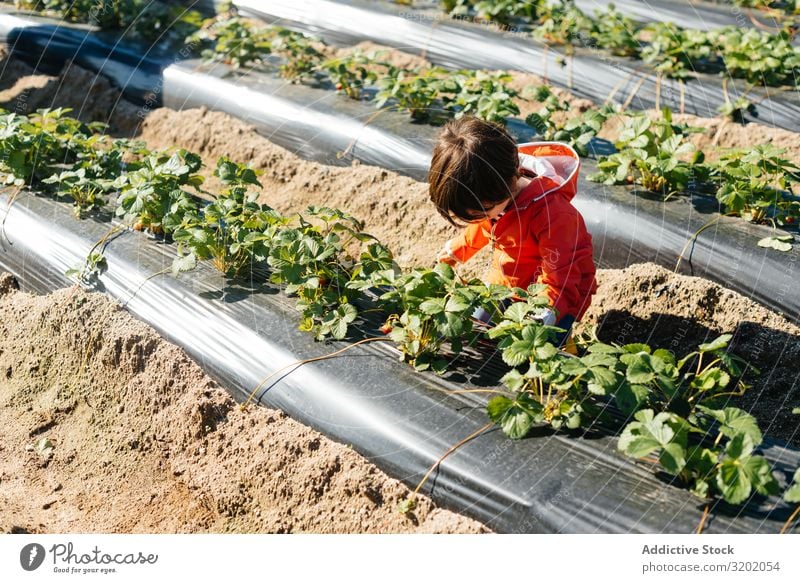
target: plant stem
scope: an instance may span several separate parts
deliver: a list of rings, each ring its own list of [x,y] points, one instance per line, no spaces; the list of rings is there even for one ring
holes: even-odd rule
[[[699,228],[686,242],[680,253],[673,272],[677,273],[678,269],[683,258],[684,254],[691,243],[705,230],[710,227],[722,218],[728,216],[732,216],[736,213],[725,213],[714,218],[709,221]]]
[[[160,271],[152,274],[146,277],[137,287],[134,291],[122,305],[123,309],[125,306],[126,308],[129,303],[142,288],[147,282],[156,277],[164,274],[172,270],[170,266]]]
[[[797,517],[800,513],[800,504],[797,507],[784,524],[780,531],[780,534],[786,534],[791,526],[792,523]]]
[[[415,498],[432,473],[445,459],[459,448],[485,431],[493,427],[494,423],[489,423],[460,441],[446,451],[429,469],[412,493],[411,498]]]
[[[13,193],[9,196],[6,208],[6,211],[1,224],[0,225],[0,232],[7,241],[11,242],[8,238],[5,232],[5,225],[7,218],[12,206],[22,189],[21,187],[17,187]]]
[[[709,514],[709,506],[708,503],[705,507],[699,523],[695,532],[695,534],[702,534],[707,518]]]
[[[247,406],[254,396],[257,391],[268,381],[277,374],[289,368],[296,366],[298,367],[304,364],[327,359],[332,358],[354,347],[368,342],[379,341],[393,341],[389,338],[381,337],[373,337],[358,341],[334,352],[326,355],[296,361],[288,364],[274,371],[260,382],[252,391],[245,402],[241,406],[242,409]]]

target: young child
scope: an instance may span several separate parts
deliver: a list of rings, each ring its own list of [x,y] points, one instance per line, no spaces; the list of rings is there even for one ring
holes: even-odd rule
[[[446,124],[435,146],[428,178],[430,197],[440,214],[456,227],[459,221],[469,223],[460,235],[447,242],[437,260],[452,264],[466,262],[487,244],[492,244],[493,260],[486,282],[526,289],[531,283],[545,284],[552,308],[540,317],[544,323],[558,326],[567,330],[583,316],[596,289],[592,242],[581,215],[570,202],[576,193],[579,165],[579,156],[567,144],[539,142],[518,145],[503,127],[472,117],[463,117]]]

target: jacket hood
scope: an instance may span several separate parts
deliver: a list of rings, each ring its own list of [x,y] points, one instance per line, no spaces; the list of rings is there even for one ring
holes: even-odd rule
[[[577,183],[580,165],[580,159],[576,151],[569,145],[557,142],[531,142],[518,145],[520,164],[523,168],[533,171],[536,175],[528,186],[520,193],[517,204],[523,208],[549,194],[557,192],[568,200],[572,200],[577,192]]]

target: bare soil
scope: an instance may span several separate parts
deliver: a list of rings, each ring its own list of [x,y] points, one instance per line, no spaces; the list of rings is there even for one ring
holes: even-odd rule
[[[800,416],[791,414],[792,408],[800,406],[800,385],[795,365],[800,357],[800,328],[749,298],[702,278],[679,275],[653,264],[639,264],[620,270],[598,270],[598,292],[584,317],[583,326],[595,326],[598,337],[603,341],[622,344],[645,341],[655,347],[667,348],[682,356],[723,333],[732,333],[731,351],[746,361],[748,366],[744,379],[751,387],[743,397],[734,399],[731,404],[747,409],[756,416],[766,434],[800,446]]]
[[[33,68],[16,58],[9,58],[5,49],[0,48],[0,108],[21,114],[31,114],[39,109],[60,107],[72,109],[71,115],[86,122],[97,121],[110,124],[109,133],[116,136],[131,137],[137,133],[139,124],[138,107],[122,98],[121,93],[103,77],[87,71],[76,65],[67,65],[59,76],[36,74]]]
[[[297,532],[481,532],[483,526],[422,502],[415,521],[396,515],[393,507],[408,491],[348,449],[274,411],[256,409],[244,412],[183,353],[101,296],[66,289],[41,299],[15,291],[11,278],[0,278],[0,506],[0,531],[12,532]],[[155,110],[139,125],[138,110],[108,86],[92,99],[83,98],[92,75],[73,67],[68,75],[57,77],[34,76],[15,60],[1,59],[0,106],[23,112],[54,104],[71,104],[83,120],[110,121],[115,135],[140,136],[152,147],[183,146],[201,154],[208,164],[223,154],[263,171],[264,200],[283,212],[302,211],[309,203],[339,206],[366,221],[368,230],[392,247],[402,265],[430,265],[443,242],[457,232],[433,212],[426,185],[373,166],[338,168],[305,161],[258,135],[253,128],[227,115],[203,110]],[[794,368],[800,354],[800,328],[740,295],[705,280],[675,275],[652,264],[599,272],[600,288],[584,324],[596,324],[599,337],[612,342],[646,341],[681,353],[718,333],[735,332],[734,350],[762,372],[747,376],[753,387],[740,403],[755,413],[769,434],[799,444],[797,418],[787,413],[800,403]],[[754,143],[753,124],[744,131],[697,119],[713,129],[721,146],[745,146]],[[765,129],[757,136],[791,146],[791,141],[778,130]],[[474,259],[463,275],[480,275],[485,265],[485,256]],[[34,447],[44,437],[53,443],[52,456]]]
[[[345,445],[330,440],[281,413],[258,406],[243,410],[183,352],[103,295],[69,288],[41,297],[19,292],[11,275],[0,274],[0,532],[58,533],[66,532],[172,533],[177,532],[297,532],[340,533],[421,532],[472,533],[487,532],[481,524],[435,506],[424,497],[411,517],[400,515],[395,507],[410,491],[398,481],[390,478]]]

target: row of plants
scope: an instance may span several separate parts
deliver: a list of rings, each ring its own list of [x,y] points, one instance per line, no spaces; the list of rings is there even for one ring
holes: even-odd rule
[[[520,95],[507,85],[511,79],[509,74],[467,70],[451,71],[437,67],[403,69],[381,60],[376,52],[368,54],[358,51],[346,56],[328,56],[322,42],[299,33],[275,26],[262,26],[237,16],[233,9],[229,8],[206,22],[200,30],[186,39],[188,46],[201,47],[201,54],[207,62],[223,62],[235,68],[270,64],[270,57],[275,58],[280,76],[295,82],[311,81],[329,85],[352,99],[370,99],[381,109],[389,102],[392,108],[406,112],[416,121],[438,124],[454,117],[468,114],[505,124],[506,118],[520,114],[514,99]]]
[[[800,200],[793,192],[793,188],[800,180],[800,167],[784,157],[785,151],[770,144],[760,144],[744,149],[726,151],[715,161],[706,161],[704,153],[688,141],[688,135],[697,130],[682,124],[673,123],[671,112],[665,107],[659,120],[643,115],[627,116],[615,144],[618,152],[598,159],[598,173],[590,175],[588,179],[606,184],[636,184],[647,190],[661,194],[667,198],[677,192],[697,192],[713,194],[721,205],[724,213],[739,216],[753,222],[767,223],[786,228],[795,228],[800,220]],[[778,248],[789,250],[792,245],[785,241]]]
[[[658,22],[643,24],[624,16],[611,4],[590,16],[577,7],[573,0],[441,0],[441,7],[451,15],[495,22],[505,26],[521,25],[530,27],[533,36],[548,45],[564,47],[570,56],[576,46],[605,50],[615,55],[640,59],[653,66],[657,72],[671,78],[684,79],[691,77],[695,72],[724,73],[728,76],[745,79],[752,84],[775,86],[793,85],[800,63],[800,49],[791,43],[798,29],[796,19],[788,16],[779,19],[783,28],[776,32],[732,26],[706,31],[682,28],[672,23]],[[740,3],[766,4],[765,0],[740,0]]]
[[[380,107],[392,107],[408,112],[414,120],[439,123],[449,118],[469,114],[500,123],[519,112],[518,102],[529,99],[542,105],[540,109],[528,115],[525,120],[542,139],[569,143],[582,157],[590,154],[590,142],[598,134],[609,117],[619,113],[610,105],[591,109],[577,116],[566,116],[573,109],[568,101],[560,99],[548,86],[532,87],[522,96],[508,86],[510,75],[480,71],[450,71],[439,68],[404,70],[381,61],[373,54],[354,53],[343,57],[327,58],[313,40],[298,33],[273,27],[259,27],[229,12],[208,21],[202,30],[190,40],[210,43],[204,55],[210,61],[225,60],[241,67],[266,53],[281,57],[281,74],[290,79],[328,79],[341,93],[358,100],[366,94]],[[797,167],[782,157],[784,152],[768,145],[761,145],[749,151],[733,151],[725,154],[715,163],[704,163],[704,154],[693,147],[685,137],[694,129],[673,124],[669,112],[665,109],[664,120],[651,121],[648,117],[627,115],[616,145],[618,153],[600,160],[600,171],[591,178],[607,184],[634,184],[667,197],[676,192],[691,190],[715,194],[727,213],[737,214],[755,222],[772,222],[783,227],[794,227],[800,217],[800,207],[792,195],[791,186],[797,179]],[[753,105],[741,99],[724,105],[728,117],[741,121],[744,110],[753,113]],[[773,244],[780,249],[792,248],[788,241],[782,240]]]
[[[42,12],[46,15],[63,19],[68,21],[92,25],[102,30],[121,31],[129,38],[149,41],[170,42],[182,40],[201,26],[204,17],[197,11],[177,3],[158,0],[12,0],[17,9]]]
[[[555,343],[559,328],[545,325],[535,316],[548,302],[537,284],[525,290],[461,280],[448,264],[402,271],[393,260],[391,250],[363,231],[363,223],[339,210],[311,206],[305,214],[284,216],[259,201],[260,180],[251,168],[222,157],[214,170],[224,187],[221,192],[205,192],[199,174],[201,158],[185,150],[150,151],[140,143],[106,138],[99,124],[87,125],[66,116],[66,110],[43,110],[29,116],[0,112],[0,168],[6,185],[71,200],[79,216],[111,210],[128,228],[141,229],[178,245],[173,272],[188,271],[205,259],[228,277],[264,277],[296,298],[302,327],[320,338],[347,338],[360,317],[357,307],[364,301],[387,316],[382,330],[414,368],[443,374],[457,354],[478,339],[494,342],[508,368],[501,381],[504,388],[484,391],[495,395],[487,404],[487,414],[511,439],[521,439],[539,425],[563,430],[603,426],[620,432],[619,450],[635,459],[655,455],[661,468],[704,498],[720,497],[732,504],[742,504],[754,494],[779,495],[780,484],[769,463],[757,450],[763,438],[755,417],[729,403],[745,391],[742,362],[728,350],[729,335],[722,336],[679,358],[675,353],[643,344],[612,345],[583,337],[579,357],[561,351]],[[514,299],[492,328],[479,327],[471,317],[476,307],[493,311],[507,299]],[[786,501],[797,500],[796,484],[785,491]],[[196,192],[212,200],[201,203]]]
[[[466,70],[451,71],[440,67],[400,68],[382,60],[382,51],[374,51],[366,54],[358,51],[342,56],[327,57],[322,42],[296,32],[273,26],[261,26],[236,15],[232,8],[205,22],[202,29],[187,39],[187,44],[204,47],[201,54],[207,62],[223,62],[235,68],[268,64],[270,56],[275,57],[279,75],[293,81],[313,81],[331,86],[351,99],[368,99],[375,103],[377,108],[389,108],[405,112],[415,121],[436,124],[468,114],[505,125],[508,118],[520,114],[519,103],[531,100],[541,104],[541,108],[526,117],[525,122],[536,130],[543,139],[569,143],[583,156],[590,155],[589,143],[597,134],[608,117],[614,113],[612,105],[590,111],[562,123],[558,114],[572,110],[569,101],[559,99],[548,86],[532,87],[521,93],[509,86],[512,79],[509,73]]]

